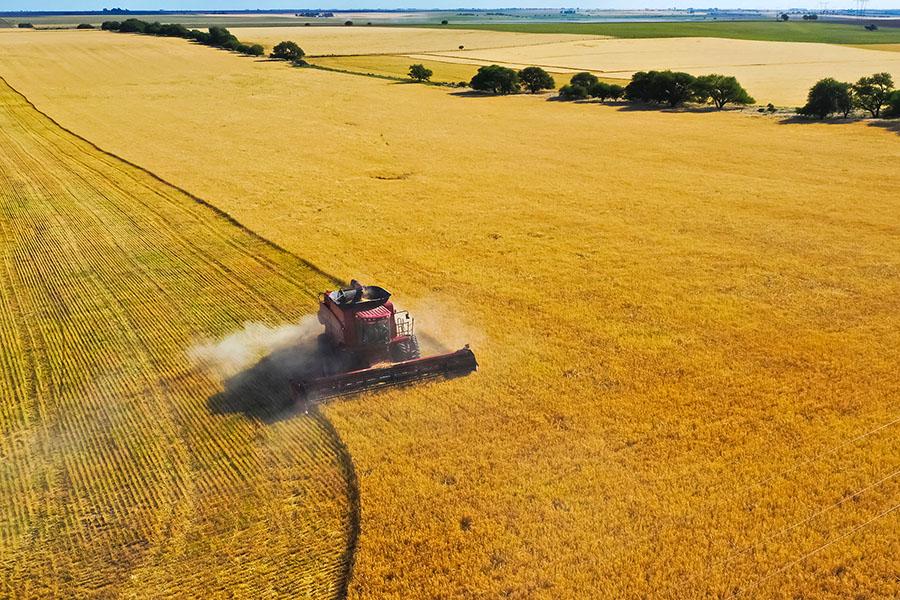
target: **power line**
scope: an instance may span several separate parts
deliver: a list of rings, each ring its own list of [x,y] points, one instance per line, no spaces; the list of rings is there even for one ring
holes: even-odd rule
[[[833,539],[773,572],[750,585],[740,589],[725,600],[729,600],[749,590],[757,587],[766,581],[780,574],[811,556],[823,550],[860,530],[881,518],[900,508],[900,503],[896,505],[852,529],[838,537]]]
[[[874,483],[844,498],[789,526],[785,527],[764,539],[737,552],[730,555],[724,559],[708,567],[703,571],[690,577],[678,584],[668,587],[667,591],[674,589],[681,589],[690,582],[720,566],[724,565],[736,558],[763,545],[788,532],[807,523],[828,511],[876,487],[900,474],[900,469],[898,469]]]

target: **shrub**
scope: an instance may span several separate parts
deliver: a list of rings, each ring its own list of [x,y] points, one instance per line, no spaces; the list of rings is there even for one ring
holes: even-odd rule
[[[448,24],[448,20],[442,20],[441,23],[441,25],[446,25]]]
[[[352,20],[348,20],[343,24],[346,26],[352,26],[353,24]]]
[[[517,92],[519,88],[519,82],[518,73],[514,70],[509,68],[496,65],[483,66],[479,68],[477,74],[471,79],[470,86],[475,90],[491,92],[497,94],[508,94]]]
[[[433,72],[425,67],[421,64],[414,64],[410,66],[408,74],[410,78],[416,81],[428,81],[433,74]]]
[[[570,85],[582,87],[586,90],[590,89],[591,86],[597,84],[599,80],[596,76],[588,72],[581,72],[571,76]]]
[[[75,28],[81,30],[89,29],[93,29],[95,28],[92,24],[86,23],[81,23]]]
[[[892,76],[886,72],[881,72],[868,77],[862,77],[852,86],[854,106],[861,108],[869,112],[874,119],[879,117],[883,106],[887,103],[888,98],[894,90]]]
[[[169,37],[176,37],[187,38],[191,37],[191,32],[184,26],[180,24],[163,24],[158,34]]]
[[[609,88],[609,95],[610,99],[614,100],[618,100],[624,97],[625,93],[625,87],[615,84],[611,84]]]
[[[765,110],[771,113],[777,112],[776,111],[776,109],[772,103],[770,103],[766,106]]]
[[[252,56],[260,56],[264,55],[264,47],[259,44],[254,44],[250,46],[248,54]]]
[[[805,116],[813,116],[823,119],[834,113],[841,112],[846,118],[853,107],[851,88],[850,83],[840,82],[832,78],[826,78],[817,82],[809,91],[807,104],[799,109],[798,113]]]
[[[18,28],[34,28],[33,24],[28,22],[18,23]]]
[[[728,103],[746,105],[756,102],[738,82],[735,77],[711,74],[698,77],[694,80],[692,88],[696,99],[701,102],[711,101],[720,111]]]
[[[235,48],[237,52],[244,54],[249,54],[250,52],[250,48],[248,45],[244,44],[240,43],[242,44],[238,44],[236,48]]]
[[[872,23],[873,24],[866,25],[864,28],[869,31],[874,31],[878,30],[878,26],[876,24]]]
[[[588,90],[579,85],[573,85],[563,85],[558,91],[559,97],[565,100],[575,100],[586,99],[590,96]]]
[[[211,38],[209,33],[197,30],[190,30],[190,37],[199,43],[204,44],[210,44]]]
[[[523,86],[533,94],[544,89],[553,89],[555,86],[555,80],[546,71],[539,67],[531,66],[523,69],[518,72],[519,79]]]
[[[225,49],[233,51],[237,51],[241,45],[239,41],[235,37],[231,37],[223,42],[220,46]]]
[[[121,24],[119,21],[104,21],[101,25],[101,30],[114,31],[119,31]]]
[[[162,24],[159,22],[154,22],[152,23],[146,23],[144,29],[143,33],[150,35],[160,35],[162,28]]]
[[[282,41],[273,48],[270,58],[286,60],[292,60],[290,61],[301,59],[305,56],[305,52],[293,41]]]

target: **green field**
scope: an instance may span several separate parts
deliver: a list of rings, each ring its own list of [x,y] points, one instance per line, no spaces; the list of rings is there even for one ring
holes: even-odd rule
[[[450,24],[442,27],[465,29],[481,29],[510,32],[603,35],[621,38],[713,37],[764,41],[809,42],[844,44],[879,44],[900,42],[900,28],[882,28],[875,32],[866,31],[862,25],[816,22],[735,21],[731,22],[701,22],[555,23],[475,24],[456,25]]]

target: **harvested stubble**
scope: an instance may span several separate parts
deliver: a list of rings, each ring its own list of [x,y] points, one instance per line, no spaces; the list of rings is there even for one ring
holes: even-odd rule
[[[241,387],[225,393],[221,382],[206,369],[192,364],[185,352],[202,336],[219,336],[247,321],[281,322],[299,319],[314,301],[308,292],[327,284],[328,278],[176,189],[73,136],[46,118],[4,84],[0,86],[0,500],[0,597],[21,599],[98,598],[326,598],[339,596],[345,583],[355,520],[353,477],[344,446],[324,417],[282,413],[279,393],[269,394],[266,382],[246,378]]]

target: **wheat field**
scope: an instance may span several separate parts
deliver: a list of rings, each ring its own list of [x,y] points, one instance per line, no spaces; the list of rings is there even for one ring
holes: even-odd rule
[[[534,34],[503,32],[405,28],[401,29],[383,28],[242,28],[234,30],[241,39],[251,39],[270,47],[284,39],[294,40],[310,55],[351,55],[343,59],[331,58],[321,62],[325,66],[404,77],[411,63],[427,61],[439,81],[459,81],[466,72],[474,73],[480,65],[497,64],[519,69],[532,65],[541,66],[564,82],[569,74],[587,70],[609,80],[622,79],[627,81],[635,71],[673,69],[695,74],[720,73],[735,76],[759,103],[798,107],[804,103],[809,88],[819,79],[829,77],[852,82],[864,75],[885,71],[900,77],[900,58],[890,45],[844,46],[829,44],[763,41],[696,37],[653,39],[621,39],[569,34]],[[367,54],[386,54],[390,56],[355,57]]]
[[[274,390],[259,374],[222,381],[215,353],[190,361],[187,351],[206,337],[213,340],[251,321],[258,328],[297,321],[308,311],[310,291],[329,280],[286,252],[276,249],[185,194],[61,130],[5,85],[0,85],[0,374],[0,596],[11,599],[106,598],[330,598],[343,594],[355,532],[355,482],[347,451],[328,421],[318,414],[298,415],[284,408],[286,385]]]
[[[353,277],[391,289],[398,305],[412,309],[421,330],[449,349],[470,341],[482,368],[471,377],[347,399],[322,408],[352,454],[359,482],[360,532],[349,598],[891,598],[900,593],[897,519],[900,514],[897,353],[900,342],[900,218],[897,132],[885,126],[808,124],[732,113],[674,113],[547,101],[529,96],[476,99],[433,88],[255,61],[176,40],[47,32],[40,45],[6,43],[0,73],[65,127],[193,192],[281,246],[345,279]],[[311,294],[330,283],[315,278],[299,285]],[[298,313],[311,308],[299,295],[289,306]]]

